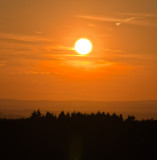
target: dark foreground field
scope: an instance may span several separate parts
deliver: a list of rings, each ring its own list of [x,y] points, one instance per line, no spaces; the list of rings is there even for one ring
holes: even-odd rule
[[[112,115],[98,112],[97,114],[88,114],[74,113],[70,114],[61,112],[58,118],[52,114],[48,113],[45,115],[41,115],[39,111],[35,111],[37,112],[32,113],[31,117],[26,119],[9,120],[1,119],[0,122],[0,159],[3,160],[7,159],[12,160],[12,159],[31,160],[102,160],[157,160],[157,121],[155,120],[136,121],[133,116],[128,116],[128,118],[124,120],[122,115],[118,115],[114,114]]]

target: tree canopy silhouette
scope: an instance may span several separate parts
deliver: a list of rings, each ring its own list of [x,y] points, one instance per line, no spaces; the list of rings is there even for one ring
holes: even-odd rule
[[[157,140],[157,121],[152,119],[148,120],[136,120],[134,116],[129,116],[124,119],[122,115],[118,115],[115,113],[112,114],[103,112],[91,113],[87,113],[73,112],[71,113],[62,111],[57,115],[52,114],[54,113],[47,112],[43,115],[38,108],[38,110],[33,112],[28,118],[18,119],[10,120],[12,119],[0,119],[0,126],[1,130],[0,134],[1,140],[1,147],[0,151],[1,159],[7,159],[9,160],[14,158],[18,159],[29,160],[50,159],[57,160],[68,160],[77,159],[88,160],[104,159],[121,160],[125,159],[130,160],[134,159],[141,160],[155,160],[157,156],[156,152]]]

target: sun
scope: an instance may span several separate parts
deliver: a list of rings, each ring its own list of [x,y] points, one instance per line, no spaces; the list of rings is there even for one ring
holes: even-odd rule
[[[91,52],[92,48],[92,44],[88,39],[82,38],[83,39],[79,39],[75,44],[75,50],[80,54],[85,55]]]

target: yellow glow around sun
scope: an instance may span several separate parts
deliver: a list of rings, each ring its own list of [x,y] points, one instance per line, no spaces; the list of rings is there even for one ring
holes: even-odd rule
[[[75,44],[75,50],[80,54],[84,55],[89,53],[90,51],[91,53],[92,47],[92,43],[87,39],[82,38],[84,39],[79,39]]]

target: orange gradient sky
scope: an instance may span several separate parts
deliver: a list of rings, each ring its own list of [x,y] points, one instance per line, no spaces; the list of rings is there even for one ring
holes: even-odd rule
[[[156,0],[79,0],[26,0],[0,0],[0,93],[0,98],[31,99],[68,100],[102,100],[106,101],[115,100],[148,100],[157,99],[157,4]],[[92,52],[87,55],[80,55],[73,49],[76,41],[81,38],[87,38],[92,42],[93,46]]]

